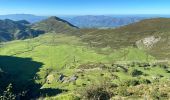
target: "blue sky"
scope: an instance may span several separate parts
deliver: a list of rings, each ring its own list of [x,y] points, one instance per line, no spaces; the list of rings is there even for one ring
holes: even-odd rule
[[[20,14],[22,13],[27,14],[46,15],[102,15],[111,14],[109,15],[116,14],[170,14],[170,0],[0,0],[0,15],[7,14]]]

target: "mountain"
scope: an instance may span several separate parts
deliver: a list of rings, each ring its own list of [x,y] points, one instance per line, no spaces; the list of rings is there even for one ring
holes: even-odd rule
[[[113,28],[118,27],[132,23],[139,21],[143,19],[147,18],[149,17],[143,17],[139,16],[139,17],[134,16],[130,17],[126,16],[108,16],[100,15],[96,16],[90,15],[86,15],[84,16],[59,16],[60,18],[65,20],[72,24],[73,25],[78,26],[80,28]],[[26,20],[30,22],[30,23],[34,23],[39,22],[43,20],[48,18],[48,16],[38,16],[30,14],[11,14],[7,15],[0,15],[0,19],[4,20],[5,19],[10,19],[16,21],[22,20]]]
[[[77,30],[79,28],[66,21],[57,17],[54,16],[50,17],[49,17],[49,18],[34,24],[33,24],[32,28],[41,30],[47,32],[64,33],[71,33]]]
[[[2,20],[6,19],[10,19],[16,21],[22,20],[26,20],[30,22],[31,23],[39,22],[40,21],[48,17],[44,16],[38,16],[30,14],[10,14],[8,15],[0,15],[0,19]]]
[[[97,96],[95,99],[105,100],[121,98],[132,100],[139,98],[143,99],[145,94],[149,99],[161,97],[170,98],[169,91],[170,84],[169,79],[170,74],[169,63],[166,59],[170,58],[170,38],[169,40],[170,32],[170,19],[166,18],[162,18],[148,19],[114,29],[80,29],[66,21],[56,17],[51,17],[47,19],[31,25],[26,21],[17,21],[5,20],[1,22],[1,30],[10,33],[17,32],[13,29],[20,30],[24,30],[32,28],[35,30],[41,30],[49,33],[40,36],[32,39],[12,41],[1,44],[0,61],[0,96],[6,93],[12,89],[19,99],[24,100],[36,99],[73,100],[79,100],[83,99],[88,100],[93,99]],[[82,33],[81,35],[70,34],[78,31]],[[60,33],[68,33],[66,34],[49,34],[53,32]],[[10,89],[6,88],[11,82]],[[145,91],[149,91],[148,95]],[[20,96],[21,92],[24,94]],[[159,61],[165,61],[163,63]]]
[[[152,19],[146,19],[139,22],[134,23],[114,29],[106,29],[100,30],[96,29],[80,30],[85,33],[81,36],[83,39],[83,41],[89,42],[91,46],[100,47],[110,47],[115,49],[122,48],[130,46],[133,46],[138,48],[143,49],[147,51],[154,56],[160,59],[166,59],[170,58],[170,53],[169,55],[170,47],[170,38],[169,40],[170,34],[170,18],[154,18]]]
[[[9,19],[1,20],[0,21],[0,40],[3,41],[8,41],[21,39],[25,39],[27,38],[39,36],[40,34],[49,33],[47,32],[64,33],[69,33],[67,34],[73,33],[77,33],[78,27],[75,26],[64,20],[57,17],[49,17],[49,18],[33,24],[30,24],[28,21],[24,20],[14,21]]]
[[[107,16],[98,16],[86,15],[88,16],[84,16],[68,17],[63,17],[63,19],[64,19],[76,26],[80,27],[81,28],[113,28],[118,27],[132,23],[137,22],[143,19],[145,19],[145,17],[127,17],[129,16],[125,17],[121,17]]]
[[[36,30],[31,29],[30,24],[30,23],[24,20],[18,21],[14,21],[7,19],[3,20],[0,20],[0,40],[3,41],[9,41],[19,39],[25,39],[30,37],[34,37],[38,36],[38,35],[43,33],[42,31]]]

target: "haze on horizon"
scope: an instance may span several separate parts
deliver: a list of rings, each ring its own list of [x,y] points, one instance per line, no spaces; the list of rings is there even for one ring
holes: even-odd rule
[[[0,0],[0,15],[9,14],[26,14],[45,15],[106,15],[125,14],[161,14],[168,15],[170,11],[170,5],[169,7],[170,1],[168,0],[42,0]]]

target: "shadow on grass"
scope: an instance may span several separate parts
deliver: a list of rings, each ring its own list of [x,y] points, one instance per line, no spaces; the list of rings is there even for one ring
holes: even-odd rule
[[[0,94],[4,91],[7,86],[11,83],[13,84],[13,89],[15,93],[15,94],[19,93],[23,91],[27,91],[26,95],[23,97],[22,98],[22,99],[27,100],[31,99],[29,98],[34,98],[39,96],[42,95],[48,95],[50,96],[55,95],[62,92],[62,90],[58,89],[45,89],[41,90],[41,84],[36,84],[34,80],[34,77],[36,77],[36,73],[39,72],[40,68],[42,67],[43,63],[34,61],[30,58],[23,58],[11,56],[0,56],[0,71],[1,69],[0,76]]]

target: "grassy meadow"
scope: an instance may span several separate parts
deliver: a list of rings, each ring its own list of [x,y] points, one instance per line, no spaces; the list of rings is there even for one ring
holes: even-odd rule
[[[56,94],[48,92],[42,92],[40,99],[59,100],[78,100],[83,97],[81,97],[81,91],[85,91],[87,87],[92,86],[96,86],[102,82],[107,82],[111,84],[116,84],[115,88],[114,88],[109,91],[113,92],[113,100],[117,98],[117,96],[121,98],[133,98],[133,96],[139,98],[144,98],[145,91],[141,90],[139,94],[131,92],[129,92],[133,94],[123,93],[128,91],[122,89],[126,89],[130,91],[130,88],[140,86],[145,84],[148,90],[152,87],[157,85],[152,84],[158,84],[157,81],[162,82],[167,82],[170,75],[170,73],[167,72],[170,68],[164,68],[165,66],[159,64],[155,64],[156,58],[150,55],[143,50],[136,48],[132,47],[128,47],[117,49],[113,49],[109,47],[102,48],[92,47],[87,43],[82,41],[81,38],[74,36],[61,34],[47,33],[49,34],[42,35],[36,38],[24,40],[20,40],[4,43],[1,44],[0,53],[1,56],[7,56],[23,58],[30,58],[31,61],[36,62],[40,62],[42,63],[36,71],[33,77],[31,73],[36,70],[32,69],[33,64],[36,68],[36,65],[32,63],[23,63],[19,61],[15,61],[21,64],[19,69],[14,69],[10,71],[14,72],[15,70],[19,70],[23,69],[26,70],[28,74],[20,73],[20,70],[17,74],[20,76],[21,80],[17,81],[19,83],[23,81],[22,79],[28,79],[26,80],[34,79],[34,82],[41,85],[41,89],[55,89],[57,90]],[[78,76],[76,82],[64,82],[62,83],[57,81],[61,73],[64,74],[67,79],[74,75]],[[15,66],[20,64],[14,64],[11,61],[11,64]],[[28,82],[24,80],[23,83]],[[156,77],[159,80],[155,80]],[[62,90],[61,94],[59,90]],[[150,95],[149,93],[145,95]]]

